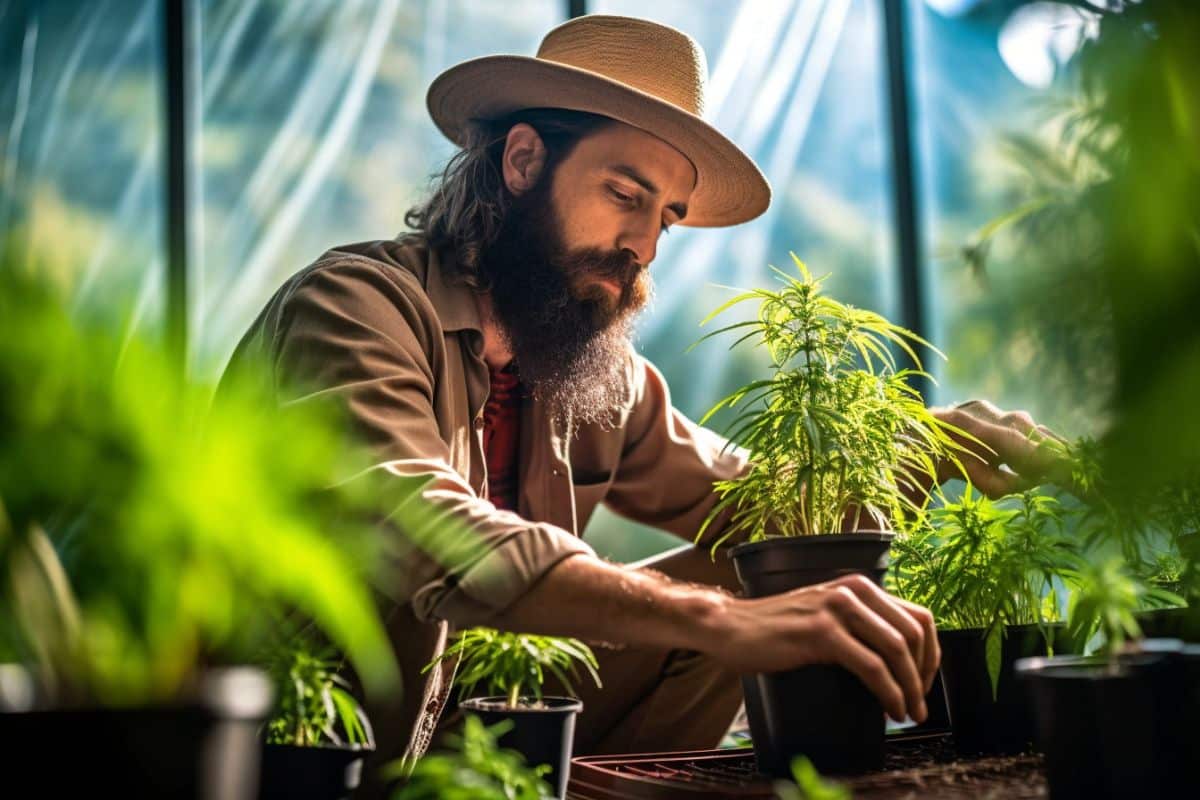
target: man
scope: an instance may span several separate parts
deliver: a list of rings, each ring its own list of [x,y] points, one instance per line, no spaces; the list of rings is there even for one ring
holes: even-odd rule
[[[940,659],[929,612],[888,595],[864,578],[851,577],[771,598],[744,600],[718,588],[734,584],[724,558],[712,564],[704,547],[662,562],[656,572],[603,562],[579,537],[597,504],[691,540],[715,502],[712,482],[740,474],[746,456],[673,410],[663,377],[628,344],[630,321],[649,296],[649,268],[661,234],[677,226],[728,226],[752,219],[769,205],[770,188],[749,157],[701,119],[705,68],[699,46],[675,30],[640,20],[595,16],[570,21],[547,34],[536,58],[496,56],[459,64],[432,83],[427,102],[436,125],[461,147],[425,203],[408,214],[412,235],[333,249],[280,288],[241,345],[234,362],[265,356],[277,387],[300,381],[320,394],[340,398],[388,471],[428,479],[425,499],[470,525],[482,548],[405,544],[403,532],[394,532],[402,567],[388,623],[405,679],[403,698],[374,714],[381,755],[420,754],[427,746],[447,696],[447,674],[420,675],[420,667],[443,650],[449,630],[479,624],[615,644],[600,650],[604,691],[586,690],[577,732],[577,752],[625,752],[713,747],[729,724],[741,699],[737,673],[781,670],[813,662],[841,663],[865,681],[894,719],[926,717],[925,696]],[[999,466],[1033,464],[1032,420],[980,405],[943,414],[994,450],[968,465],[977,484],[991,494],[1011,489],[1017,476]]]

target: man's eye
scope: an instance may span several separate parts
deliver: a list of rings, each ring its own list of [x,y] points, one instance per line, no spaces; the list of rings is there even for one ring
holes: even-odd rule
[[[631,196],[623,193],[610,186],[609,190],[613,197],[621,202],[628,203],[632,202],[634,198]]]

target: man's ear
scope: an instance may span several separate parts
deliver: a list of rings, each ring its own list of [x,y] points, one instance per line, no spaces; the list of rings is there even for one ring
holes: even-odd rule
[[[515,195],[520,195],[532,188],[537,182],[544,168],[546,161],[546,149],[538,132],[528,123],[518,123],[511,128],[507,135],[502,160],[502,172],[507,187]]]

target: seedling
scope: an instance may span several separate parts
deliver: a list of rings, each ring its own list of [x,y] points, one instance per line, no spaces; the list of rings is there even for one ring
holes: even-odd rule
[[[291,645],[281,644],[274,654],[268,669],[276,689],[276,712],[266,725],[265,741],[269,744],[316,746],[327,744],[342,747],[374,747],[373,736],[365,714],[352,694],[348,683],[337,671],[341,664],[334,649],[328,646],[319,648],[304,639],[294,638]]]
[[[571,694],[575,694],[572,679],[578,679],[578,670],[581,666],[597,686],[601,686],[595,655],[587,645],[575,639],[504,632],[482,626],[464,630],[440,657],[424,667],[425,672],[443,660],[461,657],[455,682],[460,688],[460,698],[472,695],[479,686],[484,685],[487,695],[504,696],[508,707],[515,708],[522,705],[522,698],[532,696],[535,704],[542,700],[542,688],[547,672],[557,678]]]

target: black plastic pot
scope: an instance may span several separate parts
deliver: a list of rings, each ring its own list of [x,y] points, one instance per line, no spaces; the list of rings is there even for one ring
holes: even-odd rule
[[[956,750],[962,755],[1025,753],[1034,747],[1035,728],[1027,696],[1027,686],[1015,679],[1014,666],[1017,659],[1049,655],[1042,631],[1034,624],[1007,627],[1001,650],[1001,667],[996,695],[994,699],[986,661],[985,634],[984,629],[939,630],[938,637],[942,652],[941,672],[948,702]],[[1057,653],[1068,652],[1063,625],[1048,626]]]
[[[312,746],[307,747],[266,743],[263,747],[258,796],[260,800],[338,800],[349,797],[360,784],[364,758],[374,750],[360,747]]]
[[[517,708],[508,707],[505,697],[469,698],[458,705],[463,712],[477,715],[485,725],[490,726],[505,720],[512,720],[513,727],[499,738],[498,745],[521,752],[530,766],[549,765],[552,770],[543,777],[555,791],[555,797],[565,798],[569,775],[576,717],[583,707],[582,702],[574,698],[558,697],[543,697],[539,707],[534,707],[537,698],[521,697]]]
[[[1144,636],[1150,639],[1170,638],[1179,639],[1188,643],[1200,643],[1200,609],[1188,607],[1166,608],[1142,611],[1135,614],[1137,620]]]
[[[3,780],[5,797],[68,797],[101,796],[195,798],[199,800],[253,800],[257,789],[260,750],[259,729],[271,707],[272,687],[264,672],[252,668],[217,669],[206,674],[193,700],[175,706],[156,708],[110,709],[95,708],[57,709],[40,707],[36,695],[17,686],[23,681],[20,667],[6,666],[0,680],[0,736],[7,766]]]
[[[1017,672],[1031,687],[1039,744],[1046,754],[1048,784],[1053,800],[1081,798],[1171,798],[1195,795],[1197,744],[1200,721],[1200,650],[1179,648],[1179,652],[1153,652],[1122,656],[1117,660],[1069,657],[1023,659],[1017,663]]]
[[[784,672],[743,676],[746,709],[760,773],[789,777],[791,759],[800,754],[806,755],[821,773],[854,774],[882,768],[886,720],[880,702],[854,674],[835,665],[811,665]],[[892,533],[872,532],[773,539],[735,546],[729,553],[747,598],[767,596],[830,580],[845,574],[862,573],[880,584],[887,566]]]

